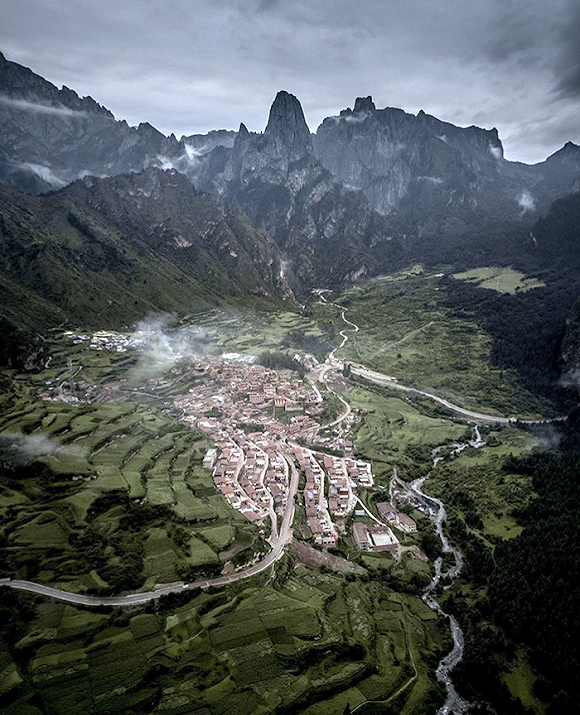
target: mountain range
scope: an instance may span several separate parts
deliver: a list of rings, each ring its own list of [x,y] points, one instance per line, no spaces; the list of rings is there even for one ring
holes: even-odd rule
[[[115,322],[129,320],[148,308],[175,310],[185,296],[205,300],[227,299],[240,293],[284,299],[304,295],[314,286],[331,286],[371,276],[415,259],[455,263],[476,260],[512,262],[527,252],[538,254],[542,239],[541,220],[555,200],[580,192],[580,147],[569,142],[545,161],[534,165],[506,161],[497,129],[458,127],[420,111],[416,116],[395,108],[377,109],[371,97],[356,98],[354,106],[324,120],[313,135],[307,126],[299,99],[283,90],[275,97],[264,132],[254,134],[241,124],[237,132],[220,130],[180,137],[166,136],[146,122],[132,128],[93,99],[52,83],[0,54],[0,183],[0,233],[5,246],[2,258],[3,303],[7,312],[28,322],[40,315],[77,320],[105,314]],[[44,306],[23,316],[18,291],[32,291],[31,304]],[[92,281],[95,274],[108,276],[111,303],[104,303],[106,290]],[[554,261],[554,246],[545,246],[545,260]]]

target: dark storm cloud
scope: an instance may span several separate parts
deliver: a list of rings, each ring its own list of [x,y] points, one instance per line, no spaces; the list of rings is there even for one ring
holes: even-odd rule
[[[565,97],[571,97],[577,100],[580,96],[580,3],[573,1],[570,15],[564,27],[561,38],[560,69],[561,78],[558,87],[560,96]]]
[[[499,127],[508,158],[540,160],[569,140],[580,141],[577,118],[580,99],[580,64],[576,39],[580,30],[578,0],[445,0],[261,0],[99,0],[74,0],[1,0],[0,47],[9,58],[27,65],[59,86],[63,83],[98,100],[131,124],[147,120],[166,133],[187,134],[219,127],[236,128],[241,120],[252,130],[263,130],[271,101],[280,88],[298,95],[313,131],[322,119],[352,105],[355,97],[372,93],[378,106],[399,106],[414,113],[421,109],[454,123]]]

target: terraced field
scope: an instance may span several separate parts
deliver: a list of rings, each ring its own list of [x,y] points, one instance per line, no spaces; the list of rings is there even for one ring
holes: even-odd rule
[[[426,653],[435,659],[446,646],[445,629],[419,597],[395,593],[379,583],[348,581],[342,576],[324,574],[301,567],[273,582],[258,580],[220,593],[189,594],[185,603],[161,604],[154,610],[120,614],[99,614],[48,601],[34,607],[30,634],[20,643],[28,654],[28,666],[10,671],[13,693],[19,683],[19,698],[7,701],[6,715],[37,715],[40,711],[31,694],[36,691],[44,711],[68,715],[111,712],[122,713],[148,712],[163,715],[210,712],[237,715],[306,713],[310,715],[331,715],[358,706],[361,713],[376,712],[367,700],[386,701],[404,715],[417,712],[417,705],[428,700],[439,702],[439,690],[430,684],[423,659]],[[392,696],[406,685],[398,698]]]
[[[189,315],[184,319],[184,323],[192,323],[208,328],[208,334],[220,352],[248,355],[256,355],[263,351],[306,352],[318,353],[321,357],[324,352],[333,348],[327,329],[333,325],[319,321],[317,314],[278,311],[266,314],[248,313],[243,314],[227,313],[220,311],[207,311],[203,313]]]
[[[154,583],[169,582],[197,573],[219,573],[223,564],[220,553],[236,543],[249,561],[258,538],[258,530],[230,508],[212,483],[211,473],[200,466],[209,442],[201,432],[186,428],[152,406],[127,402],[122,404],[74,404],[33,400],[22,396],[0,420],[0,438],[20,439],[24,449],[41,449],[41,461],[22,475],[21,481],[2,485],[0,504],[4,542],[4,572],[80,590],[101,590],[120,585],[114,576],[127,554],[122,535],[127,526],[132,530],[135,543],[130,556],[143,564],[143,576],[134,578],[138,586],[151,587]],[[90,549],[97,549],[96,569],[86,557]],[[135,511],[143,522],[136,523]]]
[[[379,477],[389,477],[396,466],[403,477],[414,478],[428,471],[431,457],[431,450],[448,441],[460,440],[466,433],[466,425],[449,419],[428,416],[418,407],[401,397],[391,395],[380,388],[358,386],[347,394],[347,398],[350,404],[362,411],[361,421],[356,424],[354,430],[354,440],[361,455],[373,461],[373,470]]]

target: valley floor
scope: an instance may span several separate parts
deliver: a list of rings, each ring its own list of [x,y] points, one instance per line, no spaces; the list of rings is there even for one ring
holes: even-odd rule
[[[438,297],[438,278],[413,270],[356,287],[332,300],[319,290],[302,314],[240,315],[212,312],[187,317],[179,330],[162,335],[72,334],[53,338],[51,359],[38,376],[6,375],[11,387],[3,398],[0,438],[11,457],[0,497],[3,518],[1,564],[4,576],[62,589],[28,588],[71,604],[41,601],[1,588],[1,606],[14,624],[2,654],[8,712],[158,712],[336,713],[346,708],[371,714],[375,703],[401,713],[435,712],[445,693],[434,677],[435,666],[451,647],[446,623],[420,598],[441,552],[429,521],[437,512],[429,503],[402,499],[392,475],[403,485],[429,471],[432,450],[470,435],[466,420],[486,422],[485,447],[461,454],[484,466],[506,454],[527,453],[535,442],[514,425],[512,418],[541,419],[545,404],[522,389],[511,375],[492,366],[488,339],[476,325],[447,316]],[[481,537],[484,544],[516,535],[522,483],[509,492],[490,483]],[[250,356],[280,349],[302,362],[302,375],[258,365]],[[439,472],[447,476],[461,460],[436,470],[435,491],[445,501],[456,498],[449,484],[441,491]],[[306,549],[336,554],[321,567]],[[133,610],[91,611],[81,605],[132,606]],[[78,673],[76,689],[64,692],[68,673]],[[284,549],[294,535],[305,548]],[[520,698],[521,681],[505,676]],[[26,661],[14,660],[16,652],[26,652]]]

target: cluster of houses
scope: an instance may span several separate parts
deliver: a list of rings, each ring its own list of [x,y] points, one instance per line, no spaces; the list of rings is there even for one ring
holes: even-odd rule
[[[239,511],[250,521],[254,522],[261,521],[268,514],[269,500],[263,487],[258,494],[257,483],[254,488],[252,483],[246,481],[246,486],[252,486],[251,492],[244,485],[240,477],[244,464],[245,458],[243,449],[234,442],[226,438],[217,442],[218,454],[213,472],[214,485],[220,490],[231,507]]]
[[[373,483],[371,464],[352,457],[355,445],[344,437],[341,429],[328,430],[321,436],[321,427],[315,416],[323,409],[321,393],[293,376],[291,371],[270,369],[259,365],[217,356],[193,356],[185,369],[190,376],[203,378],[186,392],[174,398],[174,412],[183,421],[202,430],[214,441],[214,447],[208,450],[202,463],[212,472],[214,484],[231,506],[252,522],[261,523],[269,517],[275,525],[276,515],[282,516],[287,505],[289,486],[289,461],[296,459],[305,477],[303,496],[308,526],[317,545],[332,546],[339,538],[333,519],[347,516],[354,508],[357,487],[370,487]],[[94,343],[105,350],[128,346],[131,336],[112,333],[95,333]],[[180,378],[180,371],[174,368],[169,375],[151,379],[150,389],[162,388]],[[312,451],[302,445],[323,443],[333,450],[341,450],[345,458]],[[324,491],[327,477],[328,499]]]
[[[217,357],[198,358],[192,366],[198,375],[204,375],[204,380],[174,401],[182,420],[201,429],[215,441],[218,450],[208,452],[204,461],[206,467],[213,470],[214,482],[233,508],[239,509],[250,521],[262,521],[265,517],[283,514],[287,501],[289,484],[288,463],[283,453],[291,450],[285,439],[300,440],[306,443],[315,439],[321,426],[310,414],[293,414],[287,422],[276,418],[276,410],[282,408],[287,412],[312,409],[322,396],[299,379],[292,379],[290,370],[272,370],[259,365],[238,363],[231,364]],[[321,544],[335,543],[337,538],[328,513],[320,499],[324,500],[324,473],[313,458],[321,479],[322,493],[318,494],[314,481],[313,503],[322,504],[324,511],[322,520],[313,519],[316,541]],[[245,433],[248,426],[256,425],[255,431]]]
[[[348,515],[354,508],[356,497],[354,489],[357,487],[370,488],[374,482],[370,463],[360,460],[328,455],[323,455],[324,467],[329,477],[328,500],[328,508],[331,513],[340,517]]]
[[[338,535],[327,508],[324,490],[325,478],[325,473],[311,451],[295,447],[295,454],[301,470],[305,476],[305,483],[303,493],[307,524],[317,545],[332,546],[338,541]]]
[[[72,331],[65,331],[62,337],[72,340],[73,344],[78,344],[89,341],[89,348],[95,350],[106,350],[123,353],[129,349],[141,346],[145,340],[137,335],[119,333],[112,331],[97,331],[91,335],[85,334],[77,334]]]
[[[217,447],[208,450],[203,461],[203,466],[212,470],[214,483],[232,507],[238,510],[251,522],[260,522],[267,516],[274,518],[274,513],[282,515],[287,503],[289,483],[289,474],[288,463],[282,455],[271,447],[267,439],[259,432],[247,435],[239,431],[233,438],[225,437],[216,442]]]
[[[328,509],[333,515],[340,516],[346,516],[354,507],[355,498],[344,459],[336,456],[324,455],[323,459],[324,467],[328,475],[329,482],[328,491]]]
[[[404,513],[399,511],[394,505],[389,502],[377,503],[377,509],[381,517],[387,521],[387,522],[408,533],[416,532],[417,528],[416,523],[411,517]]]

